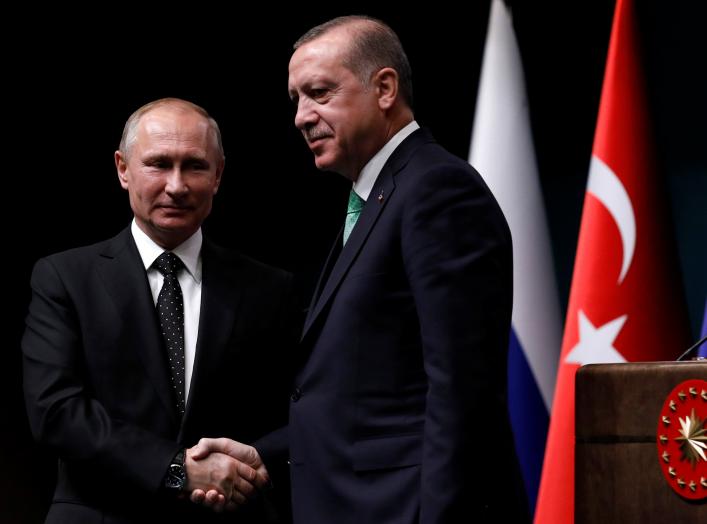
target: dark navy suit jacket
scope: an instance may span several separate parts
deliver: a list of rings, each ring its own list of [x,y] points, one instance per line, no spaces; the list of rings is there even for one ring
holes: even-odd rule
[[[217,516],[211,511],[162,493],[161,485],[169,463],[179,448],[193,446],[202,436],[224,436],[248,443],[286,422],[289,388],[286,374],[291,328],[291,276],[204,241],[202,252],[203,271],[201,312],[193,377],[184,419],[179,422],[172,398],[164,346],[144,267],[129,229],[108,241],[46,257],[36,264],[31,280],[32,296],[23,343],[25,398],[32,432],[40,442],[50,447],[59,457],[58,481],[47,521],[60,523],[209,522],[235,519],[236,515]],[[269,516],[260,501],[238,513],[236,522],[265,522]]]
[[[332,250],[306,320],[301,344],[309,357],[297,377],[290,408],[289,434],[294,518],[296,524],[363,524],[523,522],[527,519],[525,499],[516,460],[506,406],[506,358],[512,306],[512,257],[511,236],[503,214],[481,177],[473,168],[438,145],[426,130],[418,130],[406,138],[387,161],[344,248]]]

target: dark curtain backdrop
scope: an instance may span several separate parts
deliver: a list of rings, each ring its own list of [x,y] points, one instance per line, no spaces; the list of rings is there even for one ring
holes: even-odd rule
[[[4,19],[14,30],[3,35],[4,145],[5,281],[10,290],[5,309],[7,332],[0,385],[7,414],[0,430],[0,522],[34,523],[42,520],[51,494],[54,458],[31,443],[21,392],[20,340],[29,297],[29,278],[32,265],[39,256],[108,238],[127,225],[131,217],[127,197],[118,184],[112,160],[125,120],[134,109],[155,98],[177,95],[203,105],[221,125],[228,160],[224,181],[205,231],[219,242],[295,273],[306,301],[331,242],[342,222],[349,184],[336,174],[316,172],[311,156],[293,125],[294,110],[285,91],[291,43],[309,27],[340,14],[365,13],[384,19],[399,33],[413,67],[417,117],[450,151],[467,158],[488,11],[488,0],[457,6],[434,2],[409,10],[345,2],[332,6],[278,8],[263,4],[225,6],[206,2],[186,9],[169,4],[150,9],[121,6],[95,8],[41,7]],[[614,4],[612,0],[581,0],[577,2],[519,2],[513,10],[526,72],[532,123],[554,251],[557,278],[563,307],[567,301]],[[667,2],[636,0],[661,173],[665,175],[693,332],[696,339],[707,294],[707,85],[705,73],[704,7],[690,0]],[[117,496],[124,496],[120,486],[105,485]]]

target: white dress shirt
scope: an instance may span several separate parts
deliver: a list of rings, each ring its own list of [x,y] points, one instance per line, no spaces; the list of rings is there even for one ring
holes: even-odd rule
[[[187,240],[171,251],[180,258],[186,269],[178,273],[178,280],[182,290],[184,307],[185,379],[185,406],[188,399],[195,357],[200,315],[202,288],[202,267],[201,250],[203,239],[201,228]],[[131,232],[135,241],[148,277],[150,287],[155,305],[164,279],[163,275],[156,269],[152,267],[153,263],[165,250],[144,233],[133,218],[131,226]]]
[[[403,140],[413,132],[421,127],[414,119],[394,135],[367,163],[363,168],[353,186],[354,191],[362,198],[367,201],[373,186],[383,167],[388,159]]]

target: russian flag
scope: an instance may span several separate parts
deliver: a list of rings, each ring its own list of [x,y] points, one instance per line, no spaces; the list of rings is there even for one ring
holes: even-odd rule
[[[514,256],[514,299],[508,369],[510,415],[530,506],[534,510],[540,478],[561,342],[561,322],[548,232],[529,120],[528,106],[521,60],[509,10],[501,0],[494,0],[491,7],[469,156],[469,161],[482,175],[500,204],[512,232]]]

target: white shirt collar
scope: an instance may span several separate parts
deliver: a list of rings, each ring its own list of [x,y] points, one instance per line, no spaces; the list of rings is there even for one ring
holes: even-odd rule
[[[202,274],[200,259],[200,253],[204,238],[200,227],[194,234],[181,244],[171,251],[180,258],[189,273],[197,283],[201,281]],[[135,241],[145,269],[149,270],[157,257],[161,255],[165,250],[154,242],[137,224],[134,218],[131,224],[131,232]]]
[[[400,130],[370,159],[360,172],[359,176],[353,186],[354,191],[364,200],[368,200],[372,188],[383,167],[389,158],[402,141],[415,131],[420,128],[419,124],[414,120]]]

